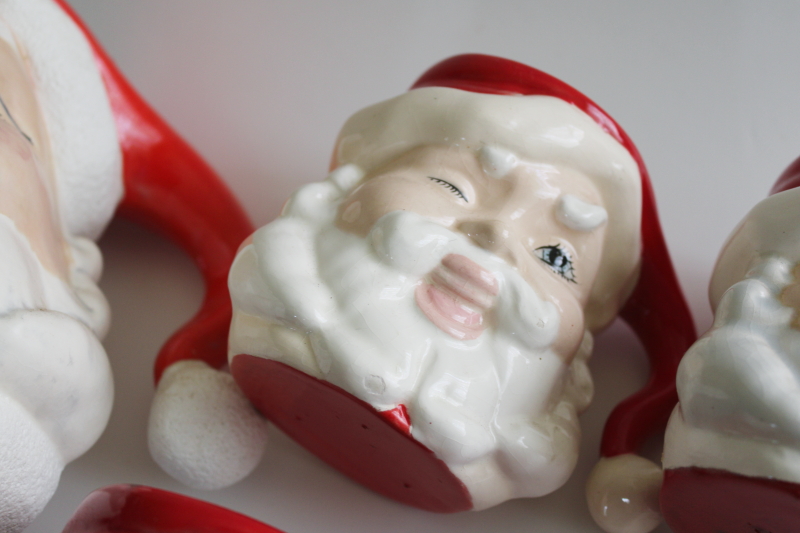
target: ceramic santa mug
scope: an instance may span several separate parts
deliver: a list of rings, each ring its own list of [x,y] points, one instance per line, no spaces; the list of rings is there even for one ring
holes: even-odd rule
[[[278,219],[243,242],[228,278],[234,311],[227,354],[198,360],[187,351],[165,353],[155,367],[161,379],[151,413],[149,444],[155,459],[172,475],[192,485],[209,488],[231,484],[255,468],[264,446],[260,425],[252,423],[250,404],[285,432],[345,474],[388,497],[425,509],[444,512],[486,508],[511,498],[541,496],[561,487],[575,467],[580,432],[577,416],[592,399],[592,382],[586,365],[595,334],[621,313],[643,340],[651,360],[652,376],[647,386],[613,411],[604,435],[601,464],[590,483],[590,507],[609,530],[648,529],[658,523],[657,500],[661,469],[636,455],[637,447],[665,421],[675,403],[674,376],[680,357],[696,336],[666,251],[647,174],[636,148],[621,128],[593,102],[563,82],[530,67],[493,56],[465,55],[445,60],[424,73],[409,92],[356,113],[339,133],[328,179],[297,190]],[[633,479],[647,490],[620,487]]]
[[[791,533],[800,528],[800,344],[800,158],[781,175],[768,198],[756,205],[735,229],[720,253],[708,291],[715,316],[713,327],[691,347],[680,366],[677,380],[680,402],[672,414],[666,434],[664,452],[665,482],[661,497],[665,518],[676,533],[700,533],[722,531],[729,533]]]

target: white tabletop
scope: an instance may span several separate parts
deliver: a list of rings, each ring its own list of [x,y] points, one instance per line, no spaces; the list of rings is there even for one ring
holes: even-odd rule
[[[135,2],[72,0],[73,4],[135,86],[222,174],[258,226],[273,219],[285,198],[300,184],[324,178],[337,129],[353,111],[404,91],[420,73],[439,60],[458,53],[479,52],[507,57],[547,71],[580,89],[606,109],[634,139],[650,171],[668,244],[700,331],[711,323],[706,288],[716,254],[728,233],[800,151],[799,4],[788,2],[665,3],[484,1],[394,2],[139,0]],[[597,390],[595,404],[581,417],[585,433],[581,461],[568,485],[544,499],[511,502],[483,512],[440,516],[405,507],[376,495],[348,480],[274,430],[266,459],[249,478],[230,488],[212,493],[187,489],[164,474],[149,457],[144,432],[152,393],[152,360],[162,342],[195,311],[202,296],[202,284],[189,259],[167,242],[125,222],[114,222],[100,244],[107,260],[102,286],[113,307],[113,325],[105,344],[115,375],[117,396],[109,427],[94,448],[66,468],[56,495],[28,533],[57,533],[90,490],[115,483],[139,483],[181,492],[229,507],[291,532],[597,532],[584,504],[583,483],[595,460],[603,421],[615,403],[642,384],[647,371],[642,351],[626,327],[617,324],[598,338],[593,367]],[[651,455],[658,458],[658,442],[652,443]]]

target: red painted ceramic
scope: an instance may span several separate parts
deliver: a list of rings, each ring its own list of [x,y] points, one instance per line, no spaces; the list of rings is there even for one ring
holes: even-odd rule
[[[281,533],[281,531],[261,522],[219,506],[168,491],[149,487],[133,485],[115,485],[92,492],[81,504],[64,529],[62,533]]]

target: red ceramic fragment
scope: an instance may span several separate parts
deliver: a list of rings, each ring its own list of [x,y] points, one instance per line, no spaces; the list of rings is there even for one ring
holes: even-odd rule
[[[115,485],[92,492],[82,503],[66,526],[62,533],[283,533],[277,529],[246,516],[213,504],[171,492],[143,486],[129,485]]]
[[[773,479],[744,476],[721,470],[691,467],[666,470],[660,500],[664,518],[674,533],[800,533],[800,485]]]
[[[341,472],[378,493],[406,504],[426,510],[447,513],[472,509],[471,497],[463,483],[452,474],[445,463],[398,426],[397,417],[392,419],[340,388],[299,371],[282,363],[249,355],[236,355],[231,364],[231,372],[245,394],[261,413],[297,442]]]

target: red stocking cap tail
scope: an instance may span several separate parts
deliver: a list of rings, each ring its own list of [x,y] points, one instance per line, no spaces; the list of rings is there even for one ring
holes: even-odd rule
[[[650,365],[650,378],[642,389],[619,404],[611,413],[604,429],[601,451],[603,456],[608,457],[633,452],[639,448],[646,438],[664,427],[671,412],[678,400],[675,384],[677,369],[683,355],[694,342],[697,336],[691,314],[682,293],[669,256],[657,214],[654,195],[650,183],[646,182],[643,187],[642,245],[642,264],[636,288],[619,314],[634,330],[646,349]]]
[[[81,504],[65,527],[62,533],[98,533],[102,532],[153,533],[163,533],[183,531],[230,533],[282,533],[281,531],[249,517],[213,504],[176,493],[150,487],[133,485],[114,485],[93,491]]]
[[[227,272],[240,244],[254,229],[243,209],[225,184],[207,164],[141,97],[123,76],[72,9],[62,0],[55,0],[83,31],[93,50],[114,112],[120,144],[123,152],[125,194],[118,213],[140,223],[174,241],[192,256],[202,273],[206,287],[206,295],[199,312],[170,339],[161,350],[155,366],[156,381],[171,363],[184,359],[202,359],[215,368],[223,366],[227,359],[227,335],[231,314],[231,306],[227,286]]]
[[[776,182],[770,191],[770,195],[774,194],[798,187],[800,187],[800,158],[798,158],[786,169]]]
[[[658,218],[653,191],[645,165],[636,147],[621,127],[595,103],[571,86],[543,72],[523,64],[501,58],[477,54],[467,54],[446,59],[423,74],[411,88],[446,87],[487,94],[552,96],[570,103],[588,115],[606,132],[628,151],[638,166],[642,184],[642,260],[639,280],[621,315],[631,326],[646,348],[651,367],[650,379],[644,388],[619,404],[612,413],[605,427],[601,451],[607,457],[626,453],[634,453],[647,437],[664,425],[677,400],[675,377],[680,359],[697,337],[689,309],[684,299],[668,253]]]

